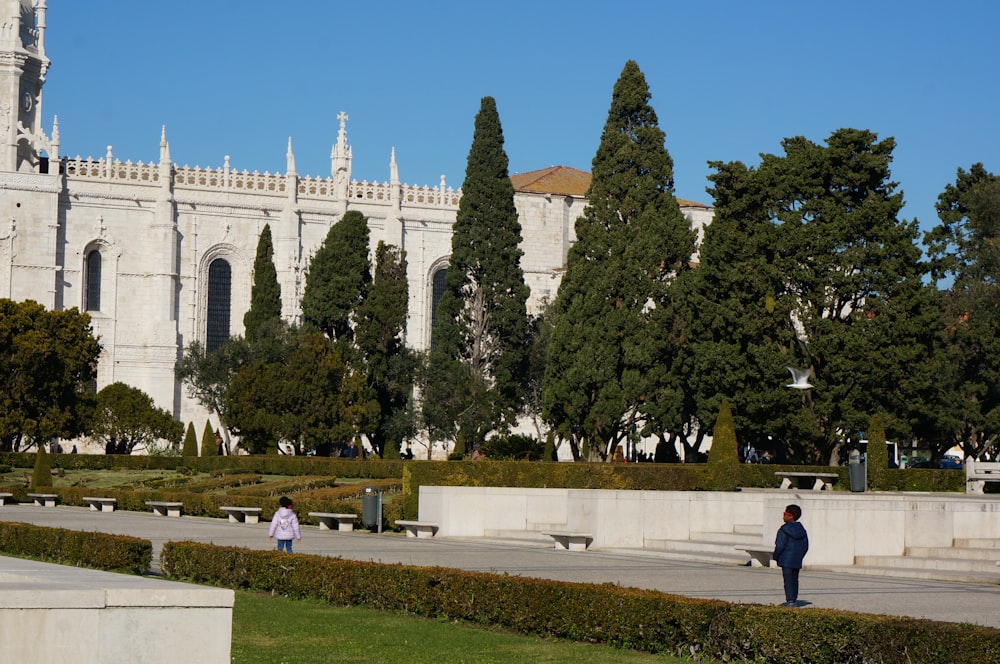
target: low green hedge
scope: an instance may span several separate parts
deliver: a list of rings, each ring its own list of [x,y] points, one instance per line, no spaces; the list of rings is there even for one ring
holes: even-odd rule
[[[1000,630],[939,622],[820,609],[800,610],[688,598],[606,584],[571,583],[437,568],[357,562],[319,556],[260,551],[187,542],[170,542],[163,547],[162,570],[172,578],[299,597],[322,598],[335,605],[360,606],[500,627],[524,633],[653,652],[700,653],[725,661],[781,662],[787,664],[837,664],[934,662],[940,664],[1000,661]]]
[[[0,522],[0,551],[10,554],[35,558],[48,562],[71,565],[84,565],[103,570],[142,574],[149,570],[152,557],[152,545],[149,541],[133,537],[93,532],[86,532],[38,526],[19,522]]]

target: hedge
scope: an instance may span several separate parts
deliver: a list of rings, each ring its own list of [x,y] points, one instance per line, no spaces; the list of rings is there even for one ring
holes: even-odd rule
[[[190,542],[170,542],[164,546],[161,565],[165,574],[171,578],[291,596],[321,598],[333,604],[404,612],[421,616],[503,627],[520,633],[680,655],[702,654],[725,661],[781,662],[787,664],[910,664],[914,662],[956,663],[1000,661],[1000,630],[941,622],[820,609],[798,610],[770,606],[732,604],[604,584],[573,583],[437,568],[350,561],[328,557],[215,546]]]
[[[86,532],[38,526],[19,522],[0,522],[0,551],[13,555],[28,556],[48,562],[71,565],[84,565],[103,570],[142,574],[149,570],[152,557],[152,545],[149,541],[133,537],[95,532]]]

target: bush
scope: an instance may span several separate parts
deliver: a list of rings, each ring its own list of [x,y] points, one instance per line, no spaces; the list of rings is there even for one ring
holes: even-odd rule
[[[152,544],[147,540],[132,537],[94,532],[86,532],[37,526],[31,524],[0,522],[0,552],[31,557],[50,562],[72,565],[83,565],[108,571],[118,571],[140,574],[148,571],[152,558]]]
[[[52,486],[51,469],[51,460],[50,456],[45,449],[44,444],[39,443],[36,455],[34,469],[32,474],[31,485],[33,489],[48,488]]]
[[[346,561],[326,557],[215,546],[189,542],[169,542],[163,547],[162,570],[169,577],[291,596],[322,598],[335,605],[366,607],[507,628],[521,633],[617,646],[621,648],[689,655],[699,653],[722,661],[745,660],[768,662],[835,664],[934,662],[942,664],[995,661],[1000,659],[1000,630],[947,623],[828,610],[791,611],[780,607],[729,604],[719,601],[686,598],[653,591],[594,584],[573,583],[436,568]]]

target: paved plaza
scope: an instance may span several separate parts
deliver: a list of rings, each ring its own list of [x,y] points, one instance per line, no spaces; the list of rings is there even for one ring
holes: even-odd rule
[[[781,570],[728,564],[690,562],[652,551],[626,549],[577,551],[559,551],[537,540],[505,540],[457,538],[408,538],[396,533],[338,532],[303,526],[303,540],[294,544],[296,552],[341,557],[348,560],[427,566],[441,566],[472,571],[499,573],[574,582],[613,583],[623,586],[653,589],[679,595],[741,603],[777,604],[783,602]],[[1000,628],[1000,586],[808,571],[808,567],[801,573],[800,610],[819,607],[985,625]],[[23,504],[0,507],[0,521],[33,523],[37,525],[127,535],[151,540],[154,550],[154,572],[164,542],[186,540],[257,549],[271,549],[275,543],[267,538],[267,523],[249,525],[228,522],[225,518],[159,517],[134,511],[96,512],[75,506],[41,507]]]

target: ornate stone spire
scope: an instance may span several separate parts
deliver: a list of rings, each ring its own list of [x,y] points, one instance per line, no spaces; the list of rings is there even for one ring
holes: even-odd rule
[[[286,155],[286,175],[295,175],[296,173],[295,160],[292,145],[292,138],[289,136]]]
[[[165,125],[162,125],[161,129],[160,148],[160,165],[166,164],[169,165],[171,162],[169,143],[167,142]]]
[[[393,147],[391,151],[390,168],[390,184],[395,185],[399,185],[399,176],[397,163],[396,161],[395,148]]]

